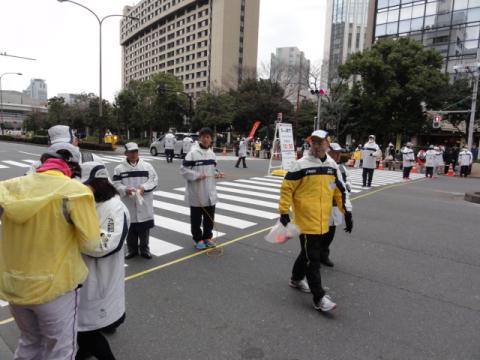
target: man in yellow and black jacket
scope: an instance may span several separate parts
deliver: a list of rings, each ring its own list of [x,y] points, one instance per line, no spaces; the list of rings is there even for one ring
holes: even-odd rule
[[[326,295],[321,283],[320,262],[324,238],[329,230],[329,224],[334,200],[338,207],[345,215],[346,231],[350,233],[353,228],[352,214],[344,209],[346,191],[337,163],[327,155],[329,144],[326,131],[320,130],[315,130],[310,137],[311,148],[302,158],[294,163],[285,177],[281,187],[281,195],[279,203],[280,221],[285,226],[290,222],[289,211],[292,206],[293,220],[300,230],[301,251],[294,265],[290,282],[290,286],[305,292],[311,292],[313,296],[314,308],[320,311],[330,311],[336,308],[336,304]],[[307,278],[307,283],[302,279]]]

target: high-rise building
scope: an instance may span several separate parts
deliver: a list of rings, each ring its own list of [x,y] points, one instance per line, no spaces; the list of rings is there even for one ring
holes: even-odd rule
[[[285,97],[293,104],[297,104],[297,102],[301,100],[300,97],[308,96],[309,92],[310,61],[305,56],[303,52],[296,47],[286,47],[282,48],[277,48],[275,54],[271,54],[270,79],[273,81],[277,82],[285,89]]]
[[[436,49],[442,56],[444,60],[444,72],[454,73],[453,66],[462,64],[475,62],[479,48],[480,20],[480,0],[474,0],[372,0],[370,7],[369,36],[371,43],[385,37],[396,38],[406,36],[413,38],[420,42],[426,47]]]
[[[327,0],[326,23],[324,55],[322,66],[322,82],[325,82],[328,86],[338,78],[338,66],[346,62],[353,53],[361,51],[365,48],[365,44],[368,16],[368,0]]]
[[[43,103],[47,103],[48,99],[47,85],[44,79],[31,79],[30,84],[26,90],[24,90],[24,94],[35,100],[37,100]]]
[[[140,18],[139,22],[125,19],[121,23],[122,69],[123,87],[131,80],[147,80],[154,74],[160,72],[171,73],[183,81],[186,92],[195,95],[205,91],[234,88],[247,76],[256,76],[260,0],[142,0],[137,5],[124,7],[124,14]]]

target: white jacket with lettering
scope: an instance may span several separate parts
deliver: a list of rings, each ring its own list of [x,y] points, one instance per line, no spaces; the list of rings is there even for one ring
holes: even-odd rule
[[[186,156],[179,171],[186,181],[185,200],[188,205],[192,207],[201,207],[212,206],[216,204],[217,200],[216,181],[215,177],[217,173],[216,164],[216,156],[211,149],[204,149],[198,144],[194,144],[191,150]],[[198,180],[202,175],[206,175],[206,179]]]
[[[153,205],[153,192],[158,184],[158,177],[152,165],[139,158],[139,160],[136,165],[132,165],[126,160],[115,167],[114,171],[113,182],[117,190],[120,194],[124,203],[129,211],[132,223],[140,223],[153,220],[154,216]],[[137,189],[142,185],[144,189],[143,201],[139,201],[138,197],[127,195],[127,188],[132,187]]]
[[[377,157],[381,156],[381,151],[378,145],[373,141],[368,141],[364,146],[362,150],[362,151],[363,168],[371,169],[375,169],[376,167],[376,163]]]
[[[78,325],[79,331],[90,331],[103,328],[117,321],[125,312],[125,278],[123,245],[128,233],[130,220],[128,211],[118,195],[106,201],[96,204],[97,215],[100,226],[100,234],[101,242],[97,249],[82,256],[89,270],[89,274],[80,291],[80,296],[78,316]]]
[[[458,158],[458,162],[460,166],[469,166],[472,164],[473,160],[473,156],[472,152],[466,149],[463,149],[459,154]]]
[[[405,147],[401,150],[403,161],[403,167],[413,167],[413,166],[415,162],[415,155],[413,150],[407,147]]]
[[[438,166],[438,153],[436,150],[430,149],[426,152],[426,159],[425,166],[428,167],[434,167]]]

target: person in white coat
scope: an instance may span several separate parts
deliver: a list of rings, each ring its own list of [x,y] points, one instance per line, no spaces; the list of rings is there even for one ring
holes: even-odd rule
[[[149,244],[149,239],[150,229],[154,227],[153,194],[153,190],[158,186],[158,177],[152,165],[139,158],[137,143],[130,142],[125,145],[125,153],[126,159],[114,169],[113,183],[120,194],[124,203],[128,209],[131,217],[131,224],[127,240],[127,244],[128,250],[125,259],[131,259],[139,254],[146,259],[151,259]]]
[[[216,169],[216,157],[211,148],[213,133],[211,129],[204,128],[199,131],[199,139],[198,144],[195,144],[184,160],[180,170],[181,174],[186,179],[185,201],[190,207],[191,231],[193,239],[196,249],[201,250],[217,246],[213,240],[213,233],[215,213],[215,207],[217,202],[216,181],[217,178],[223,178],[224,174]]]
[[[445,165],[444,156],[445,148],[442,146],[436,146],[434,149],[437,153],[436,169],[437,175],[441,175],[445,173]]]
[[[189,153],[194,143],[193,139],[189,136],[186,136],[182,141],[182,153],[183,159]]]
[[[169,163],[173,162],[174,154],[174,150],[176,142],[176,138],[174,134],[170,132],[165,135],[164,143],[166,158]]]
[[[238,158],[237,162],[235,166],[238,169],[241,161],[243,164],[243,168],[247,168],[246,164],[246,160],[247,152],[249,141],[251,139],[243,137],[239,145]]]
[[[428,178],[432,179],[434,174],[434,170],[438,163],[438,153],[435,149],[434,145],[430,145],[425,155],[425,172],[426,178]]]
[[[125,278],[123,246],[129,230],[130,216],[128,210],[121,200],[117,191],[111,182],[107,170],[103,164],[96,162],[82,163],[82,183],[88,186],[93,192],[96,204],[97,215],[100,227],[100,244],[94,251],[84,252],[83,259],[89,270],[89,274],[81,289],[78,316],[78,352],[75,360],[87,359],[90,355],[102,360],[111,360],[115,359],[108,342],[102,332],[111,333],[125,320]]]
[[[460,167],[460,177],[467,177],[469,172],[470,166],[473,162],[473,155],[471,151],[469,151],[467,146],[465,145],[460,152],[458,158],[458,163]]]
[[[362,151],[362,162],[363,172],[362,176],[363,180],[363,188],[371,187],[373,178],[374,171],[376,167],[377,157],[381,156],[381,151],[378,145],[376,144],[374,135],[370,135],[367,143],[363,146]]]
[[[412,150],[413,144],[410,142],[408,142],[405,147],[401,150],[403,161],[403,179],[406,180],[410,180],[410,173],[415,163],[415,155],[413,149]]]
[[[328,267],[333,267],[334,265],[330,258],[330,246],[334,239],[336,231],[336,227],[342,225],[346,216],[349,218],[345,220],[346,226],[345,231],[349,233],[353,230],[352,206],[350,196],[352,185],[348,170],[344,164],[340,163],[341,154],[345,151],[338,143],[330,143],[330,150],[328,154],[338,165],[338,169],[337,173],[339,172],[338,178],[341,178],[345,188],[345,214],[340,210],[334,200],[330,222],[329,231],[323,240],[322,245],[320,260],[322,264]]]

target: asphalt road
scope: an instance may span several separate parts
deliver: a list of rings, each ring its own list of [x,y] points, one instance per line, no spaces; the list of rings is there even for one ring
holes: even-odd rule
[[[217,212],[255,224],[242,229],[219,224],[219,231],[226,233],[220,240],[225,243],[222,252],[208,255],[195,253],[187,236],[166,228],[155,228],[152,236],[182,248],[147,261],[136,259],[127,263],[127,321],[109,340],[118,359],[269,359],[273,360],[316,359],[480,359],[479,331],[480,317],[480,284],[478,277],[480,266],[479,218],[480,206],[463,201],[464,191],[479,191],[480,180],[443,177],[435,180],[380,186],[369,192],[360,192],[353,196],[355,230],[350,236],[339,230],[331,249],[334,269],[322,269],[323,282],[338,307],[332,315],[323,315],[313,310],[310,295],[301,293],[288,287],[290,272],[299,247],[296,240],[281,246],[267,243],[262,238],[275,219],[265,219],[224,210]],[[179,162],[168,164],[161,160],[151,160],[159,175],[161,192],[182,194],[177,188],[184,185],[178,173]],[[227,173],[227,181],[265,177],[266,161],[249,161],[249,169],[234,169],[232,160],[222,160],[219,166]],[[18,162],[35,158],[24,153],[40,154],[44,148],[0,142],[0,165],[6,159]],[[4,360],[2,339],[11,350],[15,348],[18,332],[14,323],[8,321],[8,307],[0,307],[0,359]],[[276,209],[256,206],[257,196],[236,194],[251,203],[234,203],[272,213]],[[11,166],[0,169],[0,179],[23,175],[24,169]],[[185,214],[156,209],[156,214],[188,223]],[[115,166],[114,162],[106,164],[110,169]],[[266,202],[276,201],[265,197]],[[155,200],[165,200],[160,195]]]

